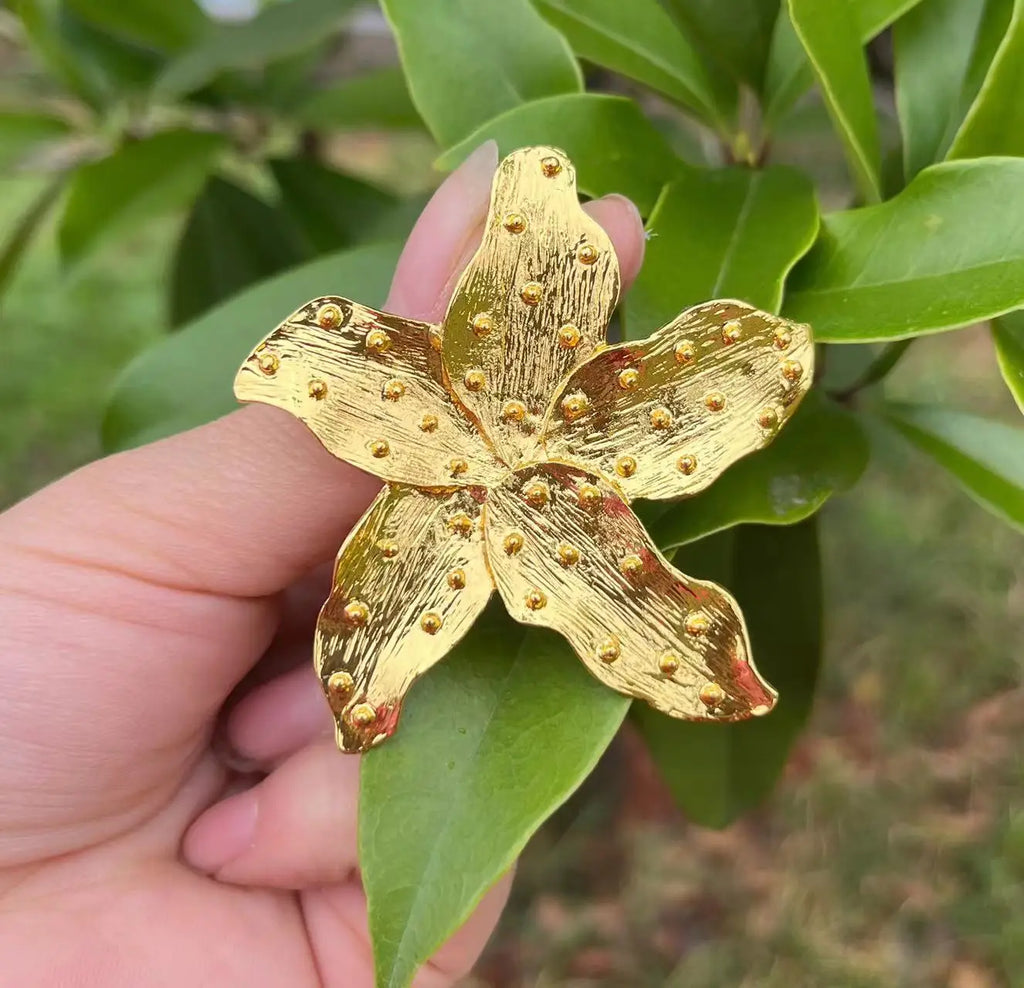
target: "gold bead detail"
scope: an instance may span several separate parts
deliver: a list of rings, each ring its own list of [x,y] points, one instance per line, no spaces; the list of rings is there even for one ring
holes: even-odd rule
[[[778,424],[778,416],[776,412],[773,408],[764,408],[759,413],[757,419],[759,425],[765,429],[774,429]]]
[[[705,397],[704,402],[708,410],[715,412],[721,411],[725,408],[726,402],[725,396],[720,392],[711,392]]]
[[[552,178],[558,175],[562,169],[562,165],[558,158],[553,156],[545,156],[540,162],[542,171],[545,177]]]
[[[595,263],[599,256],[599,250],[593,245],[588,243],[581,245],[577,252],[577,257],[580,263],[587,265],[591,265]]]
[[[399,551],[399,545],[396,540],[382,539],[377,544],[378,549],[383,557],[389,559],[396,557]]]
[[[782,362],[782,374],[785,379],[791,383],[795,383],[799,381],[803,374],[803,366],[798,360],[788,360]]]
[[[428,413],[423,415],[419,423],[419,429],[424,432],[430,433],[435,431],[437,428],[439,423],[436,415]]]
[[[342,311],[339,306],[333,303],[328,303],[321,306],[318,310],[316,316],[316,320],[319,326],[324,329],[335,329],[341,325],[343,317]]]
[[[633,554],[627,554],[620,562],[619,567],[620,571],[623,575],[631,578],[640,575],[643,571],[644,566],[643,561],[639,555]]]
[[[361,703],[354,706],[349,714],[349,718],[352,724],[361,727],[365,727],[375,722],[377,717],[375,709],[369,704],[365,703]]]
[[[523,422],[527,411],[525,405],[521,402],[513,400],[505,403],[502,410],[502,418],[508,422]]]
[[[689,340],[683,340],[678,343],[674,349],[674,353],[676,361],[682,364],[692,363],[696,357],[696,351],[693,343]]]
[[[327,383],[320,379],[311,379],[308,384],[308,396],[318,401],[323,400],[327,394]]]
[[[465,474],[468,470],[469,466],[467,460],[460,458],[456,458],[449,461],[447,465],[447,469],[452,477],[456,477]]]
[[[578,563],[580,556],[578,549],[567,543],[561,543],[557,549],[558,558],[560,563],[563,567],[569,567]]]
[[[390,335],[382,329],[373,329],[367,333],[364,341],[366,349],[372,352],[380,354],[385,352],[390,349],[392,342]]]
[[[503,221],[504,228],[509,232],[515,234],[521,234],[526,228],[526,220],[521,214],[513,212],[507,214]]]
[[[378,439],[368,444],[369,451],[374,458],[383,458],[388,456],[390,452],[390,447],[388,442],[382,439]]]
[[[486,385],[486,377],[483,371],[479,369],[472,369],[467,371],[464,377],[464,383],[467,389],[472,392],[478,392],[483,390]]]
[[[392,379],[385,383],[382,393],[384,398],[391,401],[397,401],[406,394],[406,385],[401,379]]]
[[[680,662],[677,656],[671,653],[664,653],[659,660],[659,668],[662,673],[667,676],[672,676],[679,669]]]
[[[523,535],[517,532],[511,532],[503,539],[503,548],[506,554],[510,556],[516,555],[523,548],[524,542]]]
[[[528,609],[535,611],[542,609],[547,605],[547,597],[541,590],[534,588],[525,595],[525,603]]]
[[[601,491],[597,486],[590,484],[583,484],[579,487],[578,494],[579,505],[585,509],[592,510],[597,508],[603,503],[603,496]]]
[[[731,345],[737,343],[741,339],[742,333],[741,324],[735,320],[730,320],[723,325],[722,340],[727,345]]]
[[[618,386],[624,390],[631,390],[635,388],[639,382],[640,378],[639,370],[633,368],[626,368],[619,373],[618,378]]]
[[[651,427],[657,430],[665,430],[670,428],[672,424],[672,416],[668,409],[663,407],[659,407],[652,410],[649,417]]]
[[[617,458],[615,465],[615,471],[621,477],[626,478],[630,477],[636,472],[637,464],[634,457],[627,455]]]
[[[264,353],[259,356],[257,362],[259,368],[262,373],[268,376],[273,376],[278,370],[280,366],[280,360],[274,353]]]
[[[565,324],[558,330],[558,341],[560,346],[567,349],[572,349],[578,346],[581,338],[581,334],[576,326],[572,324]]]
[[[620,654],[620,645],[617,637],[611,636],[600,643],[597,648],[596,653],[598,659],[605,664],[611,664],[619,658]]]
[[[474,334],[478,337],[482,338],[489,334],[493,328],[493,320],[489,313],[482,312],[475,315],[471,323],[471,327]]]
[[[685,454],[677,459],[677,469],[685,475],[692,475],[695,471],[697,467],[697,460],[695,456],[691,454]]]
[[[787,349],[790,345],[792,341],[792,335],[789,330],[780,328],[775,331],[773,339],[773,344],[776,349],[783,350]]]
[[[431,635],[435,634],[441,629],[443,622],[441,615],[435,612],[426,612],[421,616],[420,623],[422,630]]]
[[[549,488],[545,483],[537,481],[528,485],[524,491],[525,497],[529,504],[535,507],[542,507],[548,503],[550,496]]]
[[[369,618],[369,610],[366,604],[358,600],[353,600],[346,604],[343,609],[343,614],[345,621],[349,624],[356,626],[361,626],[365,625]]]
[[[565,397],[561,403],[561,410],[566,420],[573,421],[585,414],[589,407],[589,398],[582,392],[576,392]]]
[[[726,695],[722,687],[716,682],[711,681],[705,684],[701,689],[699,693],[699,697],[702,703],[710,709],[714,709],[725,699]]]
[[[447,584],[453,590],[460,590],[465,588],[466,584],[466,575],[464,569],[458,568],[450,572],[447,576]]]
[[[543,286],[537,282],[528,282],[522,288],[520,292],[520,297],[524,303],[531,306],[535,306],[540,302],[543,295]]]
[[[343,696],[348,694],[354,688],[354,679],[348,672],[342,671],[336,671],[330,675],[327,681],[327,687],[329,692],[335,696]]]
[[[466,513],[459,513],[452,516],[448,519],[446,524],[449,531],[453,534],[457,534],[461,536],[468,536],[472,531],[474,526],[473,521]]]
[[[702,636],[708,630],[710,623],[706,615],[698,612],[688,614],[684,622],[684,627],[687,634],[696,637]]]

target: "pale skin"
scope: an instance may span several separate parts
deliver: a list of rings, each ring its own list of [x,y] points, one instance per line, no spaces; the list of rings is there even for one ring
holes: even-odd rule
[[[335,751],[332,721],[309,663],[313,622],[326,590],[329,561],[378,488],[378,482],[330,456],[301,424],[279,409],[256,405],[184,434],[88,465],[0,515],[0,972],[10,985],[164,985],[373,986],[373,965],[356,856],[356,810],[359,758]],[[479,242],[498,149],[483,145],[436,193],[406,244],[385,309],[416,319],[440,320],[457,277]],[[468,921],[419,971],[416,988],[449,986],[470,969],[492,930],[508,893],[503,880]],[[627,200],[612,195],[586,206],[613,238],[626,285],[640,269],[644,240],[638,213]]]

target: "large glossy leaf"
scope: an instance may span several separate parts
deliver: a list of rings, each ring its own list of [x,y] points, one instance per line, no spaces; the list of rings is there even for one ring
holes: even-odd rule
[[[582,783],[616,732],[628,708],[628,700],[595,681],[563,641],[552,634],[514,624],[499,605],[489,609],[456,650],[414,686],[394,739],[363,757],[359,806],[359,854],[362,880],[367,895],[378,988],[405,988],[419,967],[468,916],[484,893],[510,866],[536,828]]]
[[[985,0],[925,0],[896,23],[893,32],[895,59],[895,94],[903,138],[904,170],[908,179],[928,165],[944,157],[964,114],[963,95],[967,76],[986,4]]]
[[[889,404],[884,409],[885,420],[953,476],[972,498],[991,512],[1019,529],[1024,530],[1024,429],[942,407]]]
[[[292,109],[291,118],[310,127],[338,130],[359,129],[399,129],[420,127],[422,123],[409,95],[403,73],[398,67],[388,67],[348,79],[340,80],[328,88],[315,92]]]
[[[993,333],[999,366],[1003,376],[1021,411],[1024,412],[1024,312],[1015,312],[996,320],[993,325]]]
[[[562,32],[579,56],[647,85],[693,111],[708,124],[725,133],[735,112],[736,86],[720,86],[707,70],[701,56],[656,0],[631,0],[627,5],[618,0],[534,0],[547,20]]]
[[[125,144],[110,156],[79,168],[72,178],[67,202],[59,229],[59,242],[62,259],[66,265],[75,265],[117,230],[181,208],[197,195],[217,156],[227,144],[219,135],[182,131],[168,131],[140,141]]]
[[[40,112],[8,110],[0,112],[0,170],[4,170],[20,163],[30,153],[67,135],[70,129],[68,124],[62,117]]]
[[[807,177],[789,168],[774,166],[763,170],[735,169],[709,170],[686,168],[677,180],[665,189],[647,223],[650,233],[643,268],[625,302],[626,332],[631,339],[644,337],[669,321],[685,307],[712,298],[736,298],[770,311],[778,311],[785,275],[814,241],[819,220],[813,187]]]
[[[984,82],[953,141],[949,153],[949,158],[968,158],[986,155],[1024,155],[1024,14],[1024,0],[1016,0],[1008,26],[992,62]]]
[[[495,139],[503,155],[521,146],[547,144],[563,148],[575,164],[580,191],[594,197],[615,192],[630,197],[645,215],[649,212],[665,183],[675,177],[683,166],[673,153],[661,134],[641,111],[635,101],[621,97],[586,93],[551,97],[524,104],[490,121],[440,157],[436,166],[446,170],[456,167],[475,147],[489,139]]]
[[[89,23],[116,36],[161,50],[172,51],[183,47],[208,29],[211,24],[194,0],[66,0],[71,9]]]
[[[744,526],[699,543],[676,555],[675,563],[688,574],[722,581],[736,597],[745,615],[753,655],[759,669],[779,691],[779,705],[764,718],[727,725],[698,724],[672,720],[636,705],[632,711],[661,773],[680,807],[691,821],[710,827],[723,828],[767,796],[784,768],[790,750],[810,715],[821,654],[821,570],[815,518],[791,527]]]
[[[237,368],[255,343],[283,318],[308,299],[328,292],[358,298],[373,306],[384,303],[401,244],[384,243],[344,251],[309,262],[241,292],[139,356],[119,377],[103,422],[103,440],[107,451],[132,447],[205,423],[238,407],[231,388]]]
[[[725,472],[707,492],[676,504],[648,527],[660,549],[670,549],[742,523],[792,525],[816,513],[831,495],[851,488],[863,473],[869,454],[867,441],[857,417],[812,389],[796,414],[770,447],[739,461]]]
[[[290,0],[265,6],[252,20],[217,25],[202,38],[172,61],[156,81],[154,87],[155,94],[167,99],[197,90],[225,71],[260,68],[270,62],[310,47],[337,29],[343,17],[353,5],[353,0]]]
[[[36,196],[29,207],[20,217],[12,230],[5,234],[5,238],[0,247],[0,298],[5,293],[23,257],[40,227],[59,198],[65,182],[65,177],[62,173],[48,183]]]
[[[169,312],[172,325],[178,326],[192,319],[251,284],[294,265],[309,254],[308,246],[297,226],[284,211],[261,200],[236,185],[218,177],[212,177],[193,206],[175,252],[171,280]]]
[[[477,0],[382,0],[383,9],[393,28],[412,99],[431,132],[442,146],[452,145],[495,116],[524,102],[553,94],[580,91],[583,77],[565,39],[543,20],[528,0],[504,0],[500,3],[481,3]]]
[[[870,202],[880,199],[880,145],[872,91],[867,63],[860,39],[860,25],[853,0],[836,0],[825,5],[818,0],[789,0],[789,11],[793,26],[808,56],[839,134],[843,141],[851,171],[864,198]]]
[[[899,195],[881,205],[824,216],[819,240],[788,280],[784,314],[812,324],[819,339],[839,342],[892,339],[955,328],[1024,306],[1024,224],[1019,223],[1019,207],[1024,201],[1024,159],[993,158],[938,164],[921,172]]]

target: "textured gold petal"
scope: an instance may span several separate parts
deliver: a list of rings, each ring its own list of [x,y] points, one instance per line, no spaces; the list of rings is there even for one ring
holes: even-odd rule
[[[338,747],[347,752],[363,751],[394,733],[404,696],[416,678],[444,656],[467,631],[488,600],[493,586],[482,547],[482,489],[463,488],[445,492],[425,492],[406,487],[386,486],[337,554],[333,589],[319,616],[315,642],[315,666],[336,720]]]
[[[252,353],[236,376],[235,393],[240,400],[261,402],[281,407],[303,421],[333,455],[389,481],[432,487],[491,483],[503,472],[479,429],[444,386],[437,326],[382,313],[340,297],[322,297],[308,303],[282,323]]]
[[[521,622],[551,627],[566,637],[593,675],[617,691],[645,701],[662,712],[687,719],[732,721],[766,713],[775,704],[776,693],[761,680],[750,656],[745,624],[734,599],[717,585],[689,578],[671,566],[650,540],[639,521],[612,486],[596,475],[553,463],[519,469],[489,495],[484,529],[488,563],[510,614]]]
[[[810,386],[813,375],[813,346],[809,327],[784,320],[736,301],[718,300],[692,307],[647,339],[602,349],[564,381],[551,403],[543,434],[548,459],[574,463],[612,479],[628,498],[668,498],[693,494],[705,488],[734,461],[769,444]]]
[[[577,197],[574,168],[563,152],[545,146],[516,151],[501,162],[496,175],[482,244],[458,283],[444,323],[443,354],[454,392],[477,416],[505,462],[518,463],[536,444],[537,434],[551,394],[560,380],[605,340],[607,324],[619,296],[619,271],[614,249],[603,229],[582,210]]]

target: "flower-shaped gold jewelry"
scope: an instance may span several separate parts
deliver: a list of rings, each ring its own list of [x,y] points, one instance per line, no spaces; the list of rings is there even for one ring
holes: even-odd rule
[[[771,442],[810,385],[813,353],[809,329],[734,301],[712,301],[690,308],[646,340],[608,346],[605,331],[619,296],[619,270],[613,247],[601,227],[579,206],[573,166],[560,150],[537,146],[515,152],[498,166],[482,245],[463,273],[441,326],[393,316],[338,297],[322,297],[300,308],[258,345],[237,374],[237,398],[277,405],[304,421],[331,453],[384,479],[386,485],[338,552],[332,591],[320,614],[315,641],[315,666],[337,723],[337,742],[344,751],[363,751],[394,733],[404,696],[417,677],[443,657],[470,627],[496,588],[515,620],[558,630],[602,683],[675,717],[731,722],[770,711],[777,697],[753,666],[743,618],[733,598],[716,585],[686,577],[665,560],[628,505],[632,498],[672,498],[703,491],[732,461]]]

